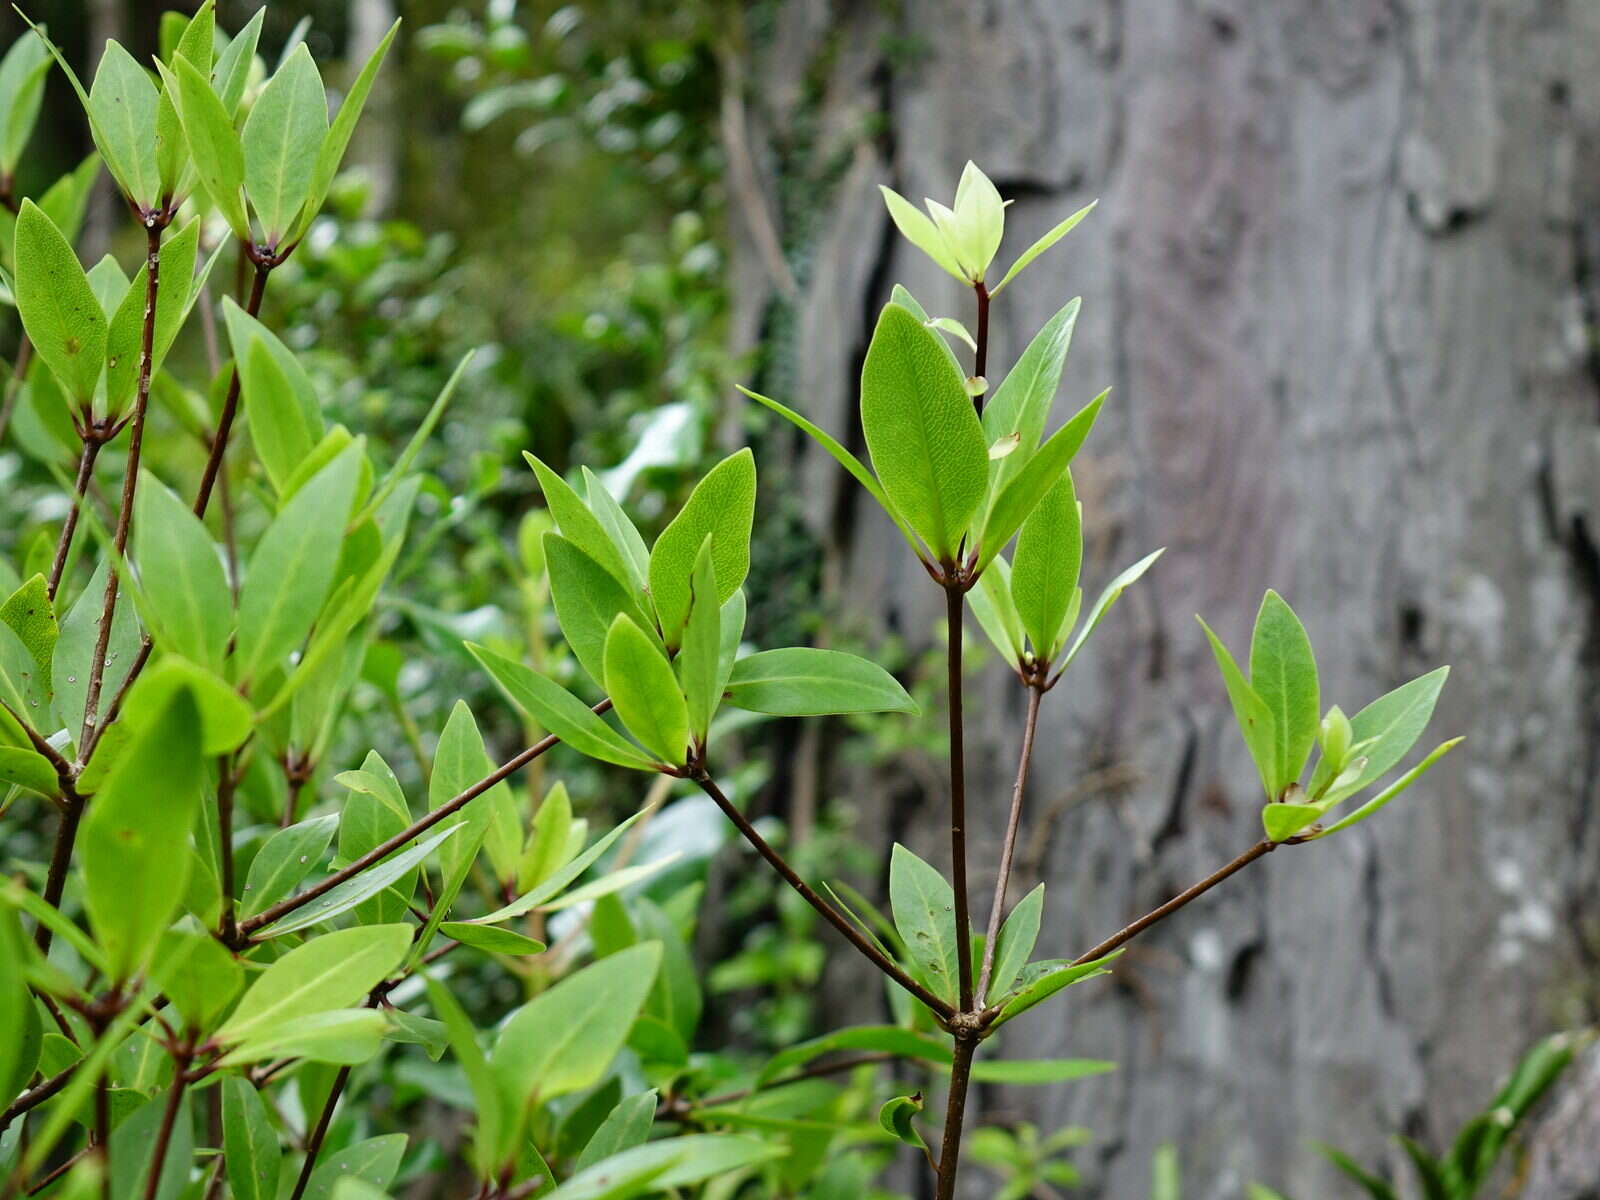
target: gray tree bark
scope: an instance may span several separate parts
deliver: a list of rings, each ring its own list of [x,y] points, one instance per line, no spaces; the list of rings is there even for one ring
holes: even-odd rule
[[[739,342],[776,342],[763,387],[859,447],[856,378],[872,318],[898,280],[936,312],[971,322],[971,297],[892,234],[875,185],[946,199],[970,156],[1013,198],[1002,263],[1088,198],[1101,207],[996,303],[991,379],[1068,297],[1085,297],[1059,407],[1070,413],[1109,383],[1116,391],[1074,470],[1086,503],[1086,590],[1158,544],[1169,553],[1112,615],[1044,709],[1023,864],[1050,884],[1040,954],[1072,956],[1259,838],[1257,789],[1193,613],[1240,647],[1265,586],[1295,604],[1321,653],[1324,698],[1349,710],[1440,662],[1455,665],[1429,737],[1466,733],[1468,742],[1382,818],[1321,845],[1281,850],[1136,943],[1112,980],[1083,986],[1005,1039],[1000,1052],[1115,1058],[1115,1074],[1051,1089],[983,1093],[978,1114],[1091,1127],[1091,1195],[1145,1196],[1152,1148],[1169,1139],[1181,1148],[1187,1197],[1235,1199],[1255,1179],[1301,1198],[1341,1193],[1309,1139],[1329,1140],[1369,1163],[1394,1160],[1390,1131],[1446,1139],[1538,1034],[1593,1018],[1599,935],[1595,756],[1600,749],[1600,284],[1590,266],[1600,259],[1600,6],[1575,0],[910,0],[898,4],[783,0],[744,31],[748,81],[741,118],[756,187],[737,190]],[[923,639],[943,603],[894,534],[824,454],[797,444],[794,491],[829,554],[836,612],[844,623]],[[977,879],[992,870],[1023,709],[1021,690],[994,664],[972,682],[970,772]],[[866,832],[911,841],[941,863],[945,793],[914,781],[861,801]],[[791,306],[762,224],[774,226],[799,290]]]

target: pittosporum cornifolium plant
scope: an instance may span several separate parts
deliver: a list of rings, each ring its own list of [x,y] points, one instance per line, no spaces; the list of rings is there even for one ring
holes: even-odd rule
[[[0,887],[0,1178],[6,1196],[369,1200],[421,1171],[466,1170],[482,1199],[862,1194],[871,1182],[830,1149],[911,1143],[926,1154],[941,1200],[954,1195],[970,1081],[1051,1083],[1104,1067],[1095,1062],[978,1060],[980,1048],[1018,1014],[1106,971],[1127,940],[1268,851],[1317,841],[1372,814],[1437,760],[1448,743],[1341,820],[1323,819],[1399,764],[1427,724],[1444,672],[1421,677],[1349,717],[1322,706],[1310,643],[1287,603],[1268,592],[1253,634],[1247,676],[1214,636],[1211,642],[1265,792],[1264,840],[1152,913],[1074,957],[1037,959],[1043,888],[1008,909],[1008,887],[1038,709],[1100,621],[1156,555],[1130,566],[1082,610],[1080,519],[1069,464],[1093,427],[1103,395],[1045,436],[1079,302],[1053,317],[990,395],[987,350],[990,300],[1086,214],[1075,214],[1025,252],[991,291],[984,282],[1003,235],[1004,206],[992,183],[969,164],[950,208],[886,196],[899,229],[976,295],[976,335],[897,290],[879,317],[861,375],[861,417],[871,468],[795,411],[755,396],[815,438],[882,506],[947,602],[951,873],[893,848],[887,917],[847,890],[806,881],[719,784],[725,708],[782,719],[915,710],[906,689],[873,661],[809,646],[753,651],[743,636],[757,465],[747,448],[715,465],[650,545],[597,474],[571,481],[529,456],[549,519],[521,556],[541,568],[568,653],[531,668],[513,643],[465,647],[538,735],[497,767],[466,704],[456,704],[438,737],[421,804],[375,749],[331,778],[323,776],[423,482],[411,466],[463,376],[460,368],[399,458],[385,465],[361,436],[328,422],[311,376],[258,315],[272,274],[294,253],[327,195],[393,30],[333,112],[303,43],[267,71],[257,53],[262,14],[228,38],[207,0],[191,19],[169,15],[152,65],[109,44],[82,99],[98,156],[33,200],[9,192],[55,52],[42,29],[14,44],[0,65],[0,175],[7,203],[6,288],[26,335],[6,413],[20,444],[57,474],[70,502],[54,545],[6,565],[0,617],[0,775],[8,814],[27,804],[55,810],[53,848]],[[687,938],[698,893],[649,894],[669,858],[633,862],[644,829],[672,790],[701,791],[769,866],[887,981],[893,1022],[835,1031],[755,1063],[695,1048],[703,994]],[[984,934],[972,928],[962,714],[964,615],[968,603],[1028,693],[1020,759]],[[456,1159],[372,1127],[368,1067],[399,1054],[452,1058],[452,1101],[471,1108],[471,1145]],[[512,778],[560,744],[605,766],[657,776],[651,803],[594,836],[561,782],[525,805]],[[100,164],[144,233],[146,255],[131,280],[112,257],[84,269],[71,243]],[[923,1093],[885,1096],[864,1119],[826,1078],[893,1059],[945,1094],[937,1152],[923,1140]],[[157,479],[140,461],[153,396],[205,449],[195,480]],[[528,997],[503,1019],[476,1022],[451,985],[466,965],[511,973]],[[166,371],[164,359],[191,318],[219,333],[209,384],[190,390]],[[212,497],[234,494],[259,517],[248,547]],[[120,485],[103,520],[93,497],[106,450]],[[236,252],[242,297],[226,297],[211,268]],[[1005,1161],[1046,1162],[1057,1142]]]

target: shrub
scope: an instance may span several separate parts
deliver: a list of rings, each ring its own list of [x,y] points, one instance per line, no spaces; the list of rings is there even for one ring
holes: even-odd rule
[[[756,506],[756,460],[747,448],[713,466],[650,545],[593,472],[573,483],[529,455],[549,515],[524,526],[520,558],[549,594],[566,648],[541,647],[532,667],[512,645],[465,646],[533,731],[524,750],[496,767],[470,707],[458,702],[439,734],[422,807],[375,749],[322,793],[319,771],[343,743],[351,688],[374,667],[375,606],[401,552],[422,484],[414,460],[463,378],[464,363],[393,462],[344,426],[328,426],[310,373],[259,317],[264,291],[318,216],[393,30],[330,117],[321,76],[302,44],[268,77],[255,66],[261,18],[223,38],[208,0],[192,19],[170,19],[153,73],[112,42],[82,100],[100,158],[144,235],[145,259],[130,280],[110,257],[85,270],[71,245],[94,164],[16,205],[8,286],[27,337],[15,392],[16,435],[57,472],[68,503],[57,537],[8,568],[0,625],[0,770],[8,805],[50,805],[58,819],[52,855],[0,889],[0,1066],[5,1194],[370,1198],[421,1172],[470,1172],[480,1197],[865,1193],[874,1148],[897,1139],[925,1152],[942,1199],[954,1195],[970,1081],[1040,1083],[1080,1077],[1107,1064],[978,1057],[1017,1015],[1107,971],[1129,939],[1260,857],[1325,838],[1376,812],[1449,749],[1448,742],[1345,817],[1324,819],[1401,763],[1428,721],[1445,672],[1421,677],[1349,717],[1321,706],[1314,653],[1289,604],[1269,591],[1253,632],[1247,674],[1206,629],[1264,790],[1263,840],[1165,905],[1072,958],[1040,958],[1042,886],[1008,909],[1009,879],[1039,707],[1117,599],[1157,558],[1152,553],[1112,580],[1086,610],[1080,585],[1081,517],[1069,465],[1094,425],[1104,394],[1045,437],[1079,302],[1053,317],[990,395],[987,354],[990,301],[1088,212],[1076,213],[1024,253],[991,291],[984,282],[1003,233],[1004,203],[970,164],[950,208],[884,195],[899,229],[975,294],[977,333],[927,313],[901,288],[881,312],[862,371],[861,420],[872,467],[778,400],[750,395],[814,437],[882,507],[947,603],[951,876],[897,845],[888,861],[890,915],[806,879],[729,793],[721,747],[742,713],[783,719],[916,710],[903,684],[876,662],[830,649],[745,647],[745,585]],[[642,832],[669,796],[699,791],[792,891],[885,979],[893,1021],[786,1045],[762,1062],[697,1047],[703,988],[688,943],[698,891],[643,892],[672,862],[641,852]],[[962,714],[964,616],[969,607],[1027,693],[1018,769],[984,934],[971,928]],[[595,837],[561,781],[529,813],[509,781],[560,745],[614,771],[655,777],[647,805]],[[369,1064],[409,1054],[410,1079],[472,1111],[471,1145],[460,1154],[389,1131]],[[0,173],[11,179],[55,52],[38,30],[0,65]],[[874,1122],[824,1079],[851,1069],[867,1091],[891,1058],[945,1093],[938,1154],[923,1139],[924,1090],[885,1097]],[[1071,1173],[1051,1158],[1078,1136],[982,1138],[979,1158],[1023,1185]],[[199,388],[175,380],[163,363],[189,320],[215,323],[231,354]],[[205,457],[177,490],[144,467],[145,438],[199,439]],[[464,959],[506,971],[524,994],[507,1014],[453,988]],[[214,306],[214,265],[233,247],[247,290]],[[102,518],[95,479],[110,463],[119,485]],[[569,758],[573,780],[603,778]]]

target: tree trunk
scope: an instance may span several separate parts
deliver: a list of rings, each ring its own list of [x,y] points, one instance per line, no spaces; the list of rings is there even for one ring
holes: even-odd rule
[[[971,297],[892,233],[875,186],[948,199],[969,156],[1012,198],[1002,265],[1057,220],[1097,196],[1101,207],[997,301],[990,373],[994,381],[1059,305],[1085,297],[1059,407],[1070,413],[1109,383],[1116,389],[1075,470],[1089,534],[1085,590],[1159,544],[1168,554],[1107,621],[1044,708],[1022,863],[1050,884],[1041,955],[1072,956],[1259,838],[1259,792],[1193,613],[1239,648],[1266,586],[1293,602],[1320,650],[1324,700],[1354,711],[1377,694],[1442,662],[1455,665],[1425,746],[1459,732],[1469,741],[1383,817],[1321,845],[1281,850],[1136,943],[1115,974],[1045,1008],[990,1052],[1115,1058],[1115,1074],[1058,1088],[982,1094],[978,1114],[1090,1126],[1092,1195],[1145,1196],[1153,1147],[1178,1143],[1188,1197],[1236,1199],[1252,1179],[1304,1198],[1339,1186],[1307,1141],[1329,1140],[1369,1163],[1393,1159],[1392,1130],[1444,1141],[1538,1034],[1593,1018],[1599,933],[1595,762],[1600,735],[1600,282],[1589,267],[1600,258],[1600,6],[1569,1],[1201,0],[783,0],[743,32],[747,87],[737,108],[751,186],[734,186],[738,341],[776,346],[760,385],[858,447],[857,376],[872,318],[898,280],[935,313],[972,321]],[[792,490],[828,554],[833,610],[843,624],[918,638],[934,626],[941,600],[889,526],[826,455],[796,442]],[[975,879],[992,870],[1025,697],[991,658],[969,706]],[[946,793],[915,781],[862,805],[863,833],[914,841],[938,861]]]

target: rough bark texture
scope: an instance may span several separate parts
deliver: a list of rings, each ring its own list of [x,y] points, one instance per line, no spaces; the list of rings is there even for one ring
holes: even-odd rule
[[[1257,790],[1193,612],[1238,647],[1265,586],[1294,602],[1321,650],[1325,700],[1347,709],[1443,661],[1455,667],[1429,737],[1467,733],[1468,743],[1384,817],[1323,845],[1280,851],[1139,942],[1111,983],[1086,986],[1006,1039],[1015,1052],[1115,1057],[1121,1070],[1087,1084],[980,1096],[983,1113],[1091,1126],[1093,1195],[1145,1196],[1152,1148],[1169,1139],[1181,1146],[1187,1197],[1236,1199],[1254,1178],[1301,1198],[1339,1193],[1307,1139],[1326,1139],[1373,1163],[1394,1158],[1389,1131],[1447,1137],[1537,1034],[1592,1018],[1599,935],[1595,761],[1600,735],[1600,350],[1596,350],[1600,248],[1600,6],[1573,0],[903,0],[779,0],[748,11],[744,124],[756,188],[735,197],[743,218],[738,338],[776,340],[764,387],[859,445],[855,381],[872,315],[900,280],[932,310],[971,321],[971,297],[891,234],[875,185],[946,198],[970,155],[1014,198],[1002,262],[1088,198],[1101,208],[995,305],[994,378],[1061,302],[1085,297],[1059,406],[1069,412],[1109,383],[1114,397],[1076,468],[1090,532],[1086,587],[1158,544],[1169,554],[1113,614],[1045,710],[1021,865],[1050,883],[1042,954],[1072,955],[1259,837]],[[935,624],[941,596],[830,459],[797,443],[793,492],[827,551],[842,619],[915,637]],[[976,877],[992,870],[1025,696],[992,662],[969,704]],[[911,840],[937,860],[945,794],[916,780],[862,808],[868,832]],[[792,307],[762,242],[772,223],[800,290]]]

